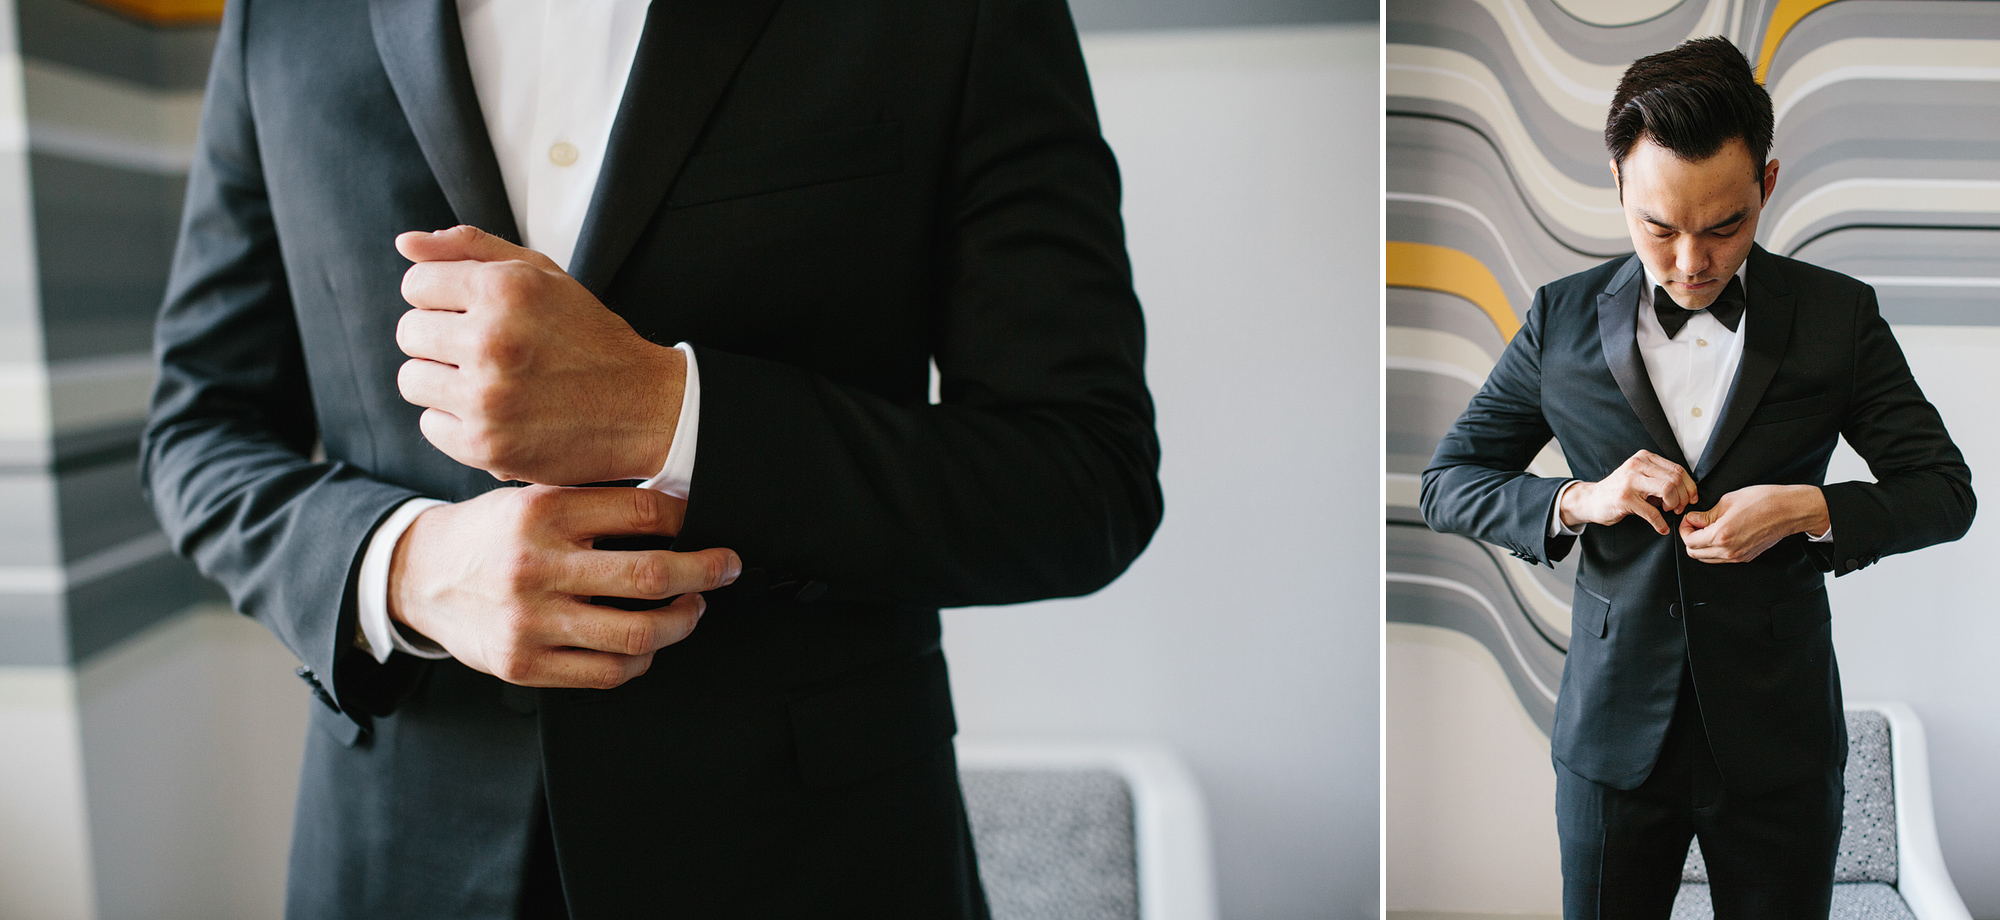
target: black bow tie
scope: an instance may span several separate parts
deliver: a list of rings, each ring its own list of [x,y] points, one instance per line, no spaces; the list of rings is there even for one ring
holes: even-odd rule
[[[1723,292],[1707,307],[1701,310],[1688,310],[1677,304],[1663,287],[1656,286],[1653,301],[1653,307],[1657,318],[1670,339],[1674,338],[1690,318],[1701,312],[1708,312],[1732,332],[1737,330],[1746,307],[1743,288],[1739,277],[1731,277]]]

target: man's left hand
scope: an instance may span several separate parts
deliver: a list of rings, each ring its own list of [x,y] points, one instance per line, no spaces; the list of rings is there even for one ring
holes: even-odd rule
[[[1690,557],[1705,563],[1749,563],[1785,537],[1797,533],[1824,534],[1831,525],[1823,493],[1816,486],[1767,484],[1748,487],[1723,495],[1711,510],[1686,513],[1679,524],[1680,535]]]
[[[399,370],[398,385],[405,400],[425,408],[419,427],[430,442],[459,463],[487,471],[498,479],[557,485],[651,478],[663,467],[678,421],[687,368],[681,351],[647,341],[548,258],[468,225],[433,233],[409,232],[396,237],[397,250],[415,263],[405,274],[401,293],[414,308],[398,322],[397,343],[412,358]]]

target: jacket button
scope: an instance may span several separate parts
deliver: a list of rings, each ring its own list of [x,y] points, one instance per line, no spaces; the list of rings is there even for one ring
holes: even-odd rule
[[[1677,603],[1669,604],[1668,613],[1671,618],[1679,619],[1682,615],[1681,605]]]
[[[1856,570],[1860,567],[1858,561],[1855,559],[1849,558],[1845,563],[1846,570],[1851,572]]]

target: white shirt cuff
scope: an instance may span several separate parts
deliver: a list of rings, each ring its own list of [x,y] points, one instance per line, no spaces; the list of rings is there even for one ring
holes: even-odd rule
[[[365,550],[357,580],[358,634],[354,643],[380,662],[386,662],[394,651],[401,651],[421,658],[440,659],[452,657],[448,651],[415,633],[399,628],[391,619],[388,609],[389,576],[395,548],[401,536],[422,512],[446,502],[427,498],[411,498],[400,505],[376,529]]]
[[[1579,484],[1580,480],[1572,479],[1560,487],[1551,508],[1551,516],[1547,535],[1552,538],[1567,536],[1579,536],[1582,532],[1581,524],[1577,529],[1571,529],[1563,524],[1560,513],[1560,509],[1563,495],[1570,489]]]
[[[681,499],[688,497],[695,464],[700,408],[700,378],[694,349],[685,341],[674,346],[684,354],[686,361],[686,375],[679,419],[664,465],[658,474],[640,484],[640,488],[651,488]]]
[[[1809,542],[1820,543],[1829,543],[1833,542],[1833,531],[1831,526],[1829,525],[1827,532],[1817,536],[1807,534]]]

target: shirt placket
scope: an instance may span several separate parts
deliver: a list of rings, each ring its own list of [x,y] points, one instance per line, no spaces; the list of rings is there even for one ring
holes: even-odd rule
[[[574,19],[556,2],[543,3],[540,50],[535,63],[538,76],[535,89],[534,120],[527,151],[529,186],[529,214],[525,221],[530,229],[524,229],[532,247],[541,250],[566,269],[570,249],[561,245],[560,221],[569,172],[576,159],[575,141],[569,137],[572,127],[566,103],[565,85],[570,82],[563,69],[569,50],[576,45],[569,31],[575,27]]]

